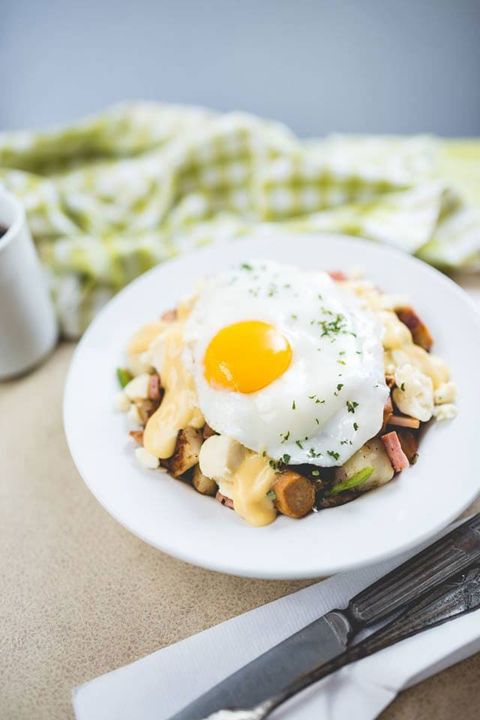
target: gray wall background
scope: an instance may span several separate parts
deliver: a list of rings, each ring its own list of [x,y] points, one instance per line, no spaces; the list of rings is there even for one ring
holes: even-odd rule
[[[204,105],[224,110],[240,109],[283,120],[301,135],[316,135],[334,131],[405,133],[430,132],[446,135],[480,135],[480,0],[136,0],[0,0],[0,129],[46,126],[71,120],[123,99],[142,98]]]

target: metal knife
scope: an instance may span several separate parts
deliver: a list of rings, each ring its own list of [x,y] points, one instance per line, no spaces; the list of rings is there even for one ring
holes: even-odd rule
[[[372,584],[353,598],[345,609],[334,609],[253,660],[209,690],[173,716],[170,720],[199,720],[225,707],[232,708],[253,707],[267,697],[276,695],[299,675],[306,674],[321,663],[330,660],[344,651],[354,636],[361,630],[389,616],[480,559],[480,517],[479,513]]]

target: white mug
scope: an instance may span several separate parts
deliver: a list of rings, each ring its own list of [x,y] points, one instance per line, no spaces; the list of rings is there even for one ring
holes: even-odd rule
[[[25,372],[37,365],[52,349],[56,344],[58,333],[56,317],[49,295],[46,279],[31,237],[22,205],[14,196],[0,187],[0,228],[7,231],[0,235],[0,380],[5,380]]]

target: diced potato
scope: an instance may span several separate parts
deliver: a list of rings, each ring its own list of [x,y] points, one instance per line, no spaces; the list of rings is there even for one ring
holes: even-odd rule
[[[275,506],[279,512],[292,518],[300,518],[306,515],[312,510],[315,500],[315,486],[309,479],[291,470],[280,473],[273,485],[272,489],[275,494]]]
[[[217,434],[206,422],[203,428],[203,436],[205,440],[212,436],[216,435]]]
[[[397,431],[397,433],[402,449],[408,460],[410,464],[415,464],[418,454],[418,441],[415,435],[411,431],[407,430],[400,430],[402,431]]]
[[[455,401],[456,395],[456,387],[455,383],[450,381],[443,383],[435,390],[434,397],[434,401],[436,405],[451,403]]]
[[[146,373],[142,373],[131,380],[124,388],[124,392],[130,401],[142,400],[148,398],[149,390],[149,382],[150,376]]]
[[[214,496],[216,495],[218,488],[217,484],[213,479],[209,478],[202,473],[199,465],[196,465],[193,474],[192,483],[196,490],[200,493],[205,495]]]
[[[431,418],[434,405],[433,392],[434,392],[432,379],[412,364],[406,364],[396,370],[395,377],[397,387],[393,391],[393,400],[401,412],[419,420],[425,422]]]
[[[390,396],[389,396],[385,404],[383,414],[383,427],[385,428],[393,415],[393,406],[392,401]]]
[[[158,468],[160,463],[158,458],[153,455],[147,451],[142,447],[140,447],[135,450],[135,454],[138,461],[144,468],[153,470]]]
[[[200,449],[203,441],[202,432],[192,427],[188,427],[178,432],[174,454],[164,464],[173,476],[177,477],[182,475],[198,463]]]
[[[220,483],[230,477],[240,465],[246,454],[246,449],[237,441],[224,435],[213,435],[205,440],[201,448],[199,462],[202,473]]]
[[[147,399],[145,400],[137,401],[135,404],[137,408],[142,424],[145,426],[148,420],[158,408],[160,403],[157,401]]]
[[[359,450],[342,466],[338,468],[335,473],[335,484],[345,481],[366,467],[373,467],[374,471],[362,485],[356,488],[357,492],[363,492],[378,487],[387,483],[393,478],[394,471],[382,442],[379,438],[374,438],[370,440]]]
[[[396,307],[396,313],[399,319],[411,332],[414,343],[428,351],[430,351],[433,344],[433,339],[427,326],[410,306]]]
[[[404,345],[412,342],[412,337],[410,332],[406,325],[400,322],[396,314],[392,311],[384,310],[379,313],[379,317],[381,318],[383,325],[383,345],[386,350],[391,350],[396,348],[400,348]]]

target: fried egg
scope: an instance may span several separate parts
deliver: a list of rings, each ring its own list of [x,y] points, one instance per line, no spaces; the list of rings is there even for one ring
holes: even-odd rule
[[[267,455],[274,460],[291,464],[307,463],[325,467],[341,465],[381,429],[383,418],[383,408],[389,394],[384,377],[382,338],[382,328],[375,316],[362,308],[352,291],[331,279],[326,272],[306,272],[297,268],[266,261],[247,262],[209,279],[200,292],[185,328],[185,362],[193,375],[201,411],[209,425],[215,430],[237,440],[249,449]]]

